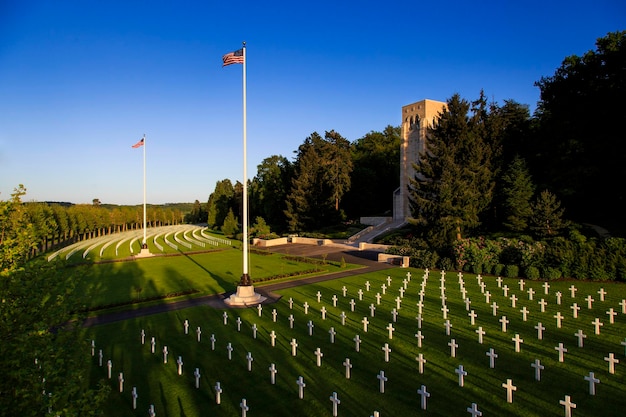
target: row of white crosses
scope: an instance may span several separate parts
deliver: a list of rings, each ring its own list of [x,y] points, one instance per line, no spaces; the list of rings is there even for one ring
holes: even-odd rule
[[[449,311],[445,303],[445,272],[442,272],[441,285],[442,313],[445,320],[446,334],[450,335],[452,325],[447,316]],[[410,272],[400,288],[400,296],[396,298],[396,308],[392,312],[393,322],[396,322],[397,316],[397,308],[399,311],[410,276]],[[421,311],[423,304],[423,295],[426,282],[428,278],[428,270],[424,276],[420,296],[418,322],[418,326],[421,330]],[[426,399],[431,395],[427,391],[425,386],[422,386],[418,392],[421,398],[422,408],[426,408]],[[384,384],[387,380],[383,370],[378,375],[380,392],[384,392]],[[513,386],[512,381],[507,380],[506,388],[503,382],[503,387],[507,389],[507,402],[512,396]],[[544,368],[537,359],[532,366],[535,368],[536,375],[536,379],[540,380],[540,371]],[[595,384],[600,382],[591,372],[589,378],[585,377],[585,380],[590,380],[590,393],[593,385],[595,394]],[[458,346],[454,338],[448,345],[451,351],[451,356],[455,357]],[[517,333],[514,339],[516,353],[520,351],[520,344],[524,342]],[[423,373],[423,366],[426,361],[421,353],[416,358],[419,365],[420,373]],[[391,349],[387,343],[382,348],[386,362],[388,362]],[[321,359],[324,355],[318,347],[315,352],[317,366],[321,366]],[[301,399],[303,394],[303,389],[305,385],[301,376],[296,382],[299,387],[299,394]],[[349,378],[350,370],[352,366],[348,357],[343,364],[346,368],[346,378]],[[490,358],[491,367],[493,368],[496,355],[492,348],[487,354]],[[508,321],[504,315],[500,320],[502,327],[502,331],[506,333]],[[270,377],[273,385],[275,379],[275,375],[277,371],[274,364],[270,368]],[[291,340],[292,356],[296,355],[297,342],[295,338]],[[467,373],[461,365],[456,371],[459,375],[460,381]],[[387,327],[389,337],[390,341],[393,337],[394,326],[391,322]],[[361,341],[359,335],[354,338],[355,345],[355,349],[358,353]],[[383,284],[380,289],[385,294],[389,288],[391,279],[388,277],[387,285]],[[326,311],[325,306],[321,307],[320,312],[322,320],[326,320]],[[189,331],[189,323],[186,319],[182,326],[186,335]],[[251,371],[252,356],[249,352],[246,358],[248,362],[248,370]],[[332,327],[329,332],[331,343],[334,343],[334,338],[336,333]],[[363,317],[363,330],[367,332],[368,321],[367,317]],[[416,335],[420,348],[423,337],[420,330]],[[471,310],[470,316],[473,326],[476,318],[475,310]],[[227,312],[223,312],[224,325],[228,324],[229,317]],[[264,306],[260,305],[256,308],[259,316],[262,316]],[[275,323],[277,319],[277,314],[276,309],[272,309],[272,319]],[[539,322],[538,337],[541,340],[541,331],[546,329]],[[196,332],[198,343],[201,339],[201,329],[197,327]],[[314,325],[311,320],[307,324],[311,336]],[[345,325],[346,314],[343,311],[340,317],[343,325]],[[338,299],[336,295],[333,295],[332,300],[333,306],[336,307]],[[303,305],[305,314],[308,314],[309,307],[307,301]],[[273,347],[276,335],[273,330],[270,335]],[[227,346],[229,358],[231,358],[232,348],[229,342]],[[215,350],[215,338],[213,334],[211,337],[212,349]],[[321,303],[321,291],[316,294],[317,303]],[[241,319],[237,317],[237,328],[239,332],[241,328]],[[293,328],[293,315],[289,315],[290,328]],[[459,274],[459,281],[461,285],[462,292],[465,294],[462,282],[462,276]],[[198,386],[199,370],[196,368],[196,386]],[[468,310],[471,303],[468,298],[465,298],[466,306]],[[379,305],[382,297],[377,292],[377,305]],[[354,311],[355,299],[351,299],[351,310]],[[180,361],[179,370],[179,374],[182,373],[182,360],[179,356]],[[370,291],[371,284],[366,281],[366,291]],[[342,289],[343,296],[346,297],[347,290],[345,286]],[[359,300],[362,300],[363,290],[359,289]],[[254,323],[253,328],[253,335],[256,339],[256,326]],[[289,299],[289,308],[293,309],[293,300]],[[373,317],[375,309],[370,305],[371,316]],[[517,301],[514,293],[511,299],[513,304]],[[482,335],[478,330],[480,344],[482,342],[483,330]],[[496,315],[497,307],[492,307],[494,316]],[[335,394],[337,402],[333,407],[336,414],[336,406],[339,402]],[[152,338],[152,351],[154,354],[154,338]],[[558,351],[561,357],[567,350]],[[480,288],[484,291],[486,287],[483,283]],[[142,331],[142,344],[145,336]],[[166,354],[164,350],[164,360],[166,363]],[[554,349],[563,348],[562,344]],[[522,287],[524,281],[520,281],[520,287]],[[491,296],[485,296],[487,302]],[[217,388],[215,396],[219,396]],[[241,403],[245,405],[245,399]],[[507,289],[502,291],[508,293]],[[244,411],[244,407],[242,407],[242,414]],[[604,298],[604,294],[600,297]],[[478,409],[473,406],[473,409]]]

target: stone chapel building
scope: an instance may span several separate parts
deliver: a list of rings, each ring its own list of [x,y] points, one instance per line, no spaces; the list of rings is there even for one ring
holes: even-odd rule
[[[409,192],[408,188],[410,181],[415,175],[415,170],[413,164],[419,160],[419,156],[426,148],[426,137],[427,129],[433,125],[433,122],[441,111],[446,108],[447,103],[438,101],[425,99],[402,107],[400,173],[400,187],[394,191],[393,212],[393,223],[406,221],[411,215],[409,204]]]

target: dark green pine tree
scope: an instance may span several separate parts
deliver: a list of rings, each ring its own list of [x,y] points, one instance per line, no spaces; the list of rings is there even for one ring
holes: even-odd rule
[[[443,247],[480,225],[480,215],[491,203],[494,186],[494,176],[492,166],[493,151],[488,139],[486,104],[481,96],[482,101],[475,103],[472,117],[468,116],[471,104],[456,94],[448,102],[447,110],[443,112],[429,133],[426,152],[422,154],[419,162],[415,165],[416,175],[410,186],[410,203],[414,224],[418,225],[430,243],[436,247]]]
[[[563,219],[564,210],[554,194],[547,190],[543,190],[532,205],[532,216],[530,222],[530,227],[539,238],[553,237],[558,235],[562,229],[566,227],[568,223]]]
[[[523,159],[519,157],[515,157],[502,177],[502,188],[504,217],[505,217],[503,224],[506,228],[514,232],[522,232],[528,229],[530,219],[533,212],[531,205],[531,200],[536,190],[529,172]]]

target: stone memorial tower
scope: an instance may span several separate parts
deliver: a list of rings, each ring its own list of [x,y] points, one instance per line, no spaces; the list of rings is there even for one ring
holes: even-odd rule
[[[427,146],[427,129],[432,126],[434,121],[439,113],[446,108],[447,104],[443,102],[426,99],[402,107],[401,141],[400,164],[400,186],[394,193],[393,221],[402,221],[412,216],[411,215],[409,204],[409,189],[410,179],[414,178],[415,174],[415,170],[412,165],[419,160],[420,153],[424,152]]]

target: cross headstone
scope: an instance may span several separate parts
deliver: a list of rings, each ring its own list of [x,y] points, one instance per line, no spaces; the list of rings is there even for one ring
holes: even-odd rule
[[[215,346],[216,338],[214,334],[212,334],[210,338],[211,344],[211,348],[214,352],[215,349]]]
[[[400,296],[397,296],[394,301],[396,302],[396,308],[398,311],[401,307],[402,299]]]
[[[384,393],[385,391],[385,383],[388,379],[385,375],[383,370],[381,370],[377,376],[377,379],[379,379],[379,389],[380,393]]]
[[[345,320],[347,316],[346,316],[345,312],[342,311],[340,315],[339,316],[341,320],[341,324],[344,325],[345,325]]]
[[[356,352],[358,352],[360,351],[360,347],[361,341],[359,335],[357,334],[353,340],[355,343],[355,348]]]
[[[543,332],[546,328],[543,326],[541,322],[537,322],[539,323],[535,326],[534,327],[537,331],[537,339],[539,340],[543,340]]]
[[[416,391],[420,395],[421,399],[420,404],[421,402],[421,408],[422,410],[426,410],[427,406],[427,398],[429,398],[431,394],[429,392],[428,393],[425,385],[421,385],[421,388]]]
[[[458,383],[460,387],[463,387],[464,385],[464,377],[467,376],[467,371],[464,370],[463,365],[459,365],[459,366],[456,370],[455,368],[455,373],[457,373],[458,377]]]
[[[346,379],[350,379],[352,365],[349,358],[346,358],[344,362],[343,361],[343,365],[345,368],[345,375]]]
[[[320,304],[321,300],[322,295],[320,291],[317,291],[316,296],[318,304],[319,302]]]
[[[370,291],[370,282],[368,281],[365,282],[366,291],[370,292],[368,291]]]
[[[133,410],[136,410],[137,405],[137,401],[138,395],[136,387],[133,387],[132,390],[131,395],[133,402]]]
[[[580,309],[580,307],[576,304],[578,303],[573,303],[571,307],[570,307],[573,311],[573,318],[578,318],[578,312]]]
[[[148,413],[149,417],[156,417],[156,413],[153,404],[151,404],[149,408]]]
[[[571,398],[569,395],[565,395],[565,396],[564,400],[560,400],[559,403],[564,406],[565,413],[565,417],[571,417],[572,413],[572,409],[576,409],[576,404],[572,402],[571,403]]]
[[[422,346],[422,341],[424,338],[424,337],[421,332],[421,330],[417,330],[419,331],[415,334],[415,336],[417,339],[417,344],[420,349]]]
[[[553,349],[557,350],[559,356],[558,357],[559,362],[564,362],[564,353],[566,353],[568,352],[567,348],[564,347],[562,342],[560,342],[558,346]]]
[[[615,309],[611,308],[605,313],[609,316],[609,322],[610,324],[614,324],[614,319],[615,317],[618,313],[613,310]]]
[[[347,292],[347,288],[344,284],[344,286],[342,286],[342,296],[345,297],[346,297]]]
[[[184,320],[183,327],[184,325],[184,332],[187,336],[189,327],[189,322],[188,320]]]
[[[381,300],[382,296],[380,293],[376,293],[376,297],[375,295],[376,300],[376,304],[379,305],[381,304]]]
[[[375,316],[375,312],[376,308],[374,304],[370,304],[369,310],[370,308],[370,313],[371,317],[374,317]]]
[[[255,322],[252,326],[253,338],[256,339],[257,337],[257,329],[258,331],[257,326]]]
[[[501,277],[499,275],[496,280],[498,287],[499,288],[503,287],[502,286],[502,283],[503,281]]]
[[[247,362],[247,367],[248,371],[252,371],[252,363],[254,359],[253,358],[251,354],[251,352],[247,352],[246,358]]]
[[[241,327],[242,321],[240,317],[237,317],[236,322],[237,327],[237,331],[239,332],[241,331]]]
[[[599,289],[601,290],[598,290],[598,293],[600,297],[600,301],[603,302],[605,301],[605,295],[607,294],[603,287]]]
[[[485,299],[485,303],[487,304],[491,303],[490,302],[491,295],[489,291],[487,291],[484,293]]]
[[[119,392],[122,393],[123,391],[124,379],[123,372],[120,372],[118,377],[119,387]]]
[[[325,320],[326,318],[326,314],[327,312],[325,306],[322,306],[321,311],[320,309],[322,319]]]
[[[140,334],[141,338],[141,344],[144,345],[145,341],[145,333],[144,329],[142,329]]]
[[[494,301],[491,306],[492,308],[492,312],[493,316],[495,316],[497,315],[497,311],[499,307],[498,306],[496,302]]]
[[[416,358],[417,363],[418,361],[418,369],[420,374],[423,374],[424,370],[424,365],[427,361],[424,358],[422,352],[421,354],[420,352]]]
[[[262,314],[263,308],[262,304],[258,304],[257,307],[258,317],[262,317]]]
[[[490,368],[495,368],[495,360],[498,356],[498,355],[493,348],[490,348],[488,352],[486,352],[486,356],[490,357],[489,358],[490,364]]]
[[[511,306],[512,308],[516,308],[516,303],[518,299],[516,295],[514,294],[512,294],[510,298],[511,302]]]
[[[331,299],[333,304],[333,307],[336,307],[337,306],[337,302],[338,298],[337,298],[336,294],[334,294]]]
[[[151,353],[155,354],[155,348],[156,344],[155,337],[152,337],[151,340]]]
[[[103,357],[103,353],[102,349],[99,349],[99,366],[102,367]]]
[[[197,337],[197,341],[200,342],[201,340],[201,332],[202,334],[201,329],[199,325],[196,330]]]
[[[314,353],[316,357],[316,363],[318,367],[321,367],[321,358],[324,356],[319,347],[317,347]]]
[[[600,327],[604,326],[603,325],[603,323],[598,319],[600,318],[595,318],[595,320],[591,322],[593,324],[595,328],[595,334],[598,335],[600,334]]]
[[[227,325],[228,320],[228,316],[227,312],[224,312],[223,315],[223,324],[226,325]]]
[[[522,291],[524,290],[525,282],[523,279],[521,279],[518,281],[519,285],[519,290]]]
[[[395,330],[395,329],[392,324],[393,323],[389,323],[387,327],[386,328],[388,331],[388,336],[390,340],[393,338],[393,333]]]
[[[367,332],[368,330],[368,326],[369,322],[366,316],[364,316],[362,321],[361,321],[363,324],[363,328],[364,332]]]
[[[570,292],[570,296],[571,298],[575,298],[577,290],[577,288],[572,284],[569,288]]]
[[[503,296],[505,297],[509,297],[508,296],[509,287],[506,285],[505,284],[502,288],[503,292]]]
[[[520,338],[519,334],[516,334],[514,338],[512,338],[513,343],[514,341],[515,347],[515,352],[520,352],[521,348],[521,344],[524,342],[523,339]]]
[[[183,363],[182,356],[179,356],[177,360],[177,365],[178,375],[182,375],[183,371]]]
[[[277,318],[277,311],[278,310],[274,309],[272,311],[272,318],[273,322],[276,322]]]
[[[583,378],[587,381],[589,382],[589,394],[592,395],[596,395],[596,392],[595,385],[601,382],[598,378],[595,378],[594,372],[589,372],[589,374]]]
[[[291,296],[288,301],[289,307],[291,309],[293,309],[293,299]]]
[[[524,322],[527,321],[527,316],[529,312],[525,305],[520,311],[522,313],[522,317]]]
[[[356,303],[354,299],[351,299],[350,304],[349,302],[351,310],[353,313],[355,310]]]
[[[288,319],[290,323],[290,328],[293,329],[293,324],[295,319],[294,318],[293,314],[290,314],[288,317]]]
[[[517,390],[517,387],[512,384],[512,380],[507,378],[507,382],[502,384],[503,385],[501,386],[507,390],[507,403],[512,403],[513,401],[513,392]]]
[[[533,295],[534,297],[535,292],[533,288],[530,288],[527,290],[528,298],[531,302],[533,299]]]
[[[556,295],[556,301],[557,305],[561,305],[562,301],[562,293],[559,291],[557,291],[555,295]]]
[[[423,307],[423,303],[424,302],[420,301],[417,303],[416,304],[418,308],[418,314],[420,314],[421,316]]]
[[[561,328],[562,326],[562,321],[564,317],[561,314],[559,310],[556,315],[552,316],[556,319],[557,328]]]
[[[314,325],[312,321],[313,320],[309,320],[307,324],[309,336],[311,336],[313,335],[313,331]]]
[[[308,302],[305,301],[305,303],[303,305],[305,315],[309,315],[308,314],[309,305]]]
[[[608,370],[610,374],[614,374],[615,372],[615,365],[619,363],[620,362],[619,360],[615,358],[614,353],[609,353],[607,357],[604,357],[604,361],[608,362]]]
[[[392,280],[392,278],[388,275],[386,279],[387,283],[387,287],[390,287]]]
[[[200,374],[199,368],[195,368],[194,374],[195,380],[195,386],[197,390],[199,387],[199,383],[201,375]]]
[[[451,331],[452,326],[453,327],[450,321],[448,320],[447,319],[444,323],[444,326],[446,330],[446,335],[449,336]]]
[[[448,343],[448,345],[450,348],[450,356],[454,358],[455,356],[456,358],[456,350],[459,346],[456,342],[454,338]]]
[[[591,295],[588,295],[585,299],[587,302],[588,309],[592,309],[592,305],[594,301],[595,301]]]
[[[357,292],[358,296],[360,301],[362,301],[363,293],[362,289],[359,289]]]
[[[587,336],[584,334],[582,329],[580,329],[574,334],[577,338],[578,342],[578,347],[581,348],[583,347],[584,341],[584,340]]]
[[[540,381],[541,379],[541,371],[545,368],[544,365],[541,364],[539,359],[535,359],[535,360],[531,365],[535,370],[535,379],[536,381]]]
[[[330,398],[330,401],[333,403],[332,408],[332,413],[333,417],[337,417],[338,409],[338,405],[340,404],[340,400],[339,400],[336,392],[333,392]]]
[[[269,366],[270,378],[270,382],[273,386],[275,383],[275,377],[278,372],[274,363],[271,363],[270,368]]]
[[[479,344],[483,344],[483,336],[487,333],[483,330],[482,326],[479,326],[477,330],[474,331],[478,334],[478,340]]]
[[[389,359],[391,351],[392,351],[387,342],[381,349],[384,353],[384,358],[385,362],[389,362]]]
[[[249,406],[248,408],[246,400],[247,399],[243,398],[241,404],[240,402],[240,407],[242,411],[242,417],[246,417],[247,410],[248,412],[249,410]]]
[[[228,359],[231,360],[232,360],[232,352],[234,349],[231,344],[230,341],[227,345]]]
[[[168,353],[168,349],[167,346],[164,346],[162,351],[163,353],[163,363],[166,364],[167,362]]]
[[[545,308],[547,304],[547,303],[542,297],[538,303],[540,306],[540,310],[543,314],[545,312]]]
[[[336,332],[334,328],[335,327],[331,327],[329,331],[330,338],[330,342],[332,345],[335,341],[335,338]]]
[[[297,350],[298,345],[296,339],[294,338],[293,337],[290,343],[292,350],[292,356],[296,356]]]
[[[507,332],[507,325],[510,321],[508,320],[506,316],[502,316],[499,320],[499,321],[501,324],[501,331],[503,332]]]
[[[469,311],[470,309],[471,303],[471,299],[468,297],[464,299],[465,307],[466,307],[466,311]]]
[[[472,415],[472,417],[480,417],[482,416],[482,412],[478,410],[478,407],[476,403],[472,403],[470,408],[469,406],[466,411]]]
[[[112,366],[112,362],[113,361],[109,360],[107,362],[107,369],[108,379],[111,379]]]
[[[220,385],[220,381],[216,382],[215,391],[215,395],[216,403],[219,404],[221,403],[221,394],[223,391]]]
[[[421,313],[417,315],[416,318],[418,325],[418,329],[421,329],[422,327],[422,321],[423,321]]]
[[[299,376],[296,382],[299,388],[299,399],[303,399],[304,393],[304,387],[306,387],[306,384],[305,384],[302,376]]]
[[[470,318],[470,323],[471,325],[475,325],[475,320],[477,316],[477,315],[473,309],[472,309],[470,313],[468,313],[468,315]]]
[[[449,311],[448,307],[445,305],[443,305],[441,309],[441,310],[443,314],[443,319],[447,319],[447,314]]]
[[[622,314],[626,314],[626,299],[622,299],[620,303],[619,304],[622,308]]]
[[[550,286],[548,282],[547,281],[542,285],[544,289],[544,294],[549,294],[549,290]]]
[[[273,347],[275,346],[276,334],[274,330],[273,329],[270,333],[271,346]]]
[[[92,339],[91,342],[91,355],[92,357],[95,356],[95,340]]]

